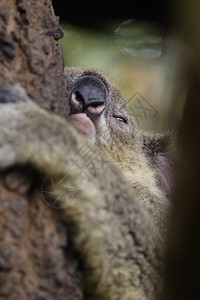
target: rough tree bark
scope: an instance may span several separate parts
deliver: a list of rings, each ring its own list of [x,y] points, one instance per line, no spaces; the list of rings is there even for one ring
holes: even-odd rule
[[[29,167],[13,169],[6,173],[0,175],[0,299],[64,299],[69,300],[82,299],[82,285],[81,274],[78,270],[78,263],[75,255],[70,247],[66,228],[56,218],[56,211],[49,208],[42,199],[40,187],[33,184],[34,172]],[[8,85],[18,83],[23,86],[31,97],[41,106],[55,113],[63,114],[64,100],[66,93],[63,81],[63,68],[62,49],[58,41],[62,36],[63,32],[59,25],[59,19],[55,16],[51,0],[0,0],[0,89]]]

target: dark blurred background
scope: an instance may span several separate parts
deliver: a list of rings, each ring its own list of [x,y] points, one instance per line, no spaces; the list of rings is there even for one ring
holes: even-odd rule
[[[89,28],[101,30],[102,23],[111,19],[113,20],[124,19],[135,19],[148,22],[155,22],[165,30],[169,28],[171,20],[171,5],[170,1],[163,0],[163,1],[156,0],[144,1],[146,0],[130,1],[95,1],[91,2],[85,1],[72,1],[72,4],[68,1],[58,0],[52,0],[56,15],[57,14],[61,18],[61,22],[65,22],[79,26],[83,26]]]

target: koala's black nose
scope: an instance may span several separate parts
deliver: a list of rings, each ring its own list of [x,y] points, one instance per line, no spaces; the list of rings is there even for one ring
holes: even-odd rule
[[[103,82],[99,79],[93,76],[84,76],[76,82],[74,87],[71,93],[69,101],[71,114],[79,113],[84,112],[88,114],[91,118],[100,116],[104,110],[106,106],[107,96],[107,91],[105,86]]]

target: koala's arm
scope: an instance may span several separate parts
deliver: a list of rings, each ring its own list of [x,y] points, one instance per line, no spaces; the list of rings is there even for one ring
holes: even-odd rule
[[[160,274],[162,267],[162,245],[160,237],[147,215],[134,197],[132,189],[120,173],[120,169],[107,162],[93,175],[90,164],[85,164],[84,173],[80,171],[76,159],[80,159],[79,155],[74,156],[87,140],[78,134],[72,126],[57,116],[52,115],[39,107],[32,102],[21,88],[16,87],[0,93],[0,170],[2,171],[11,166],[18,164],[30,163],[41,172],[47,175],[56,174],[63,174],[75,180],[79,190],[77,199],[62,211],[62,217],[69,227],[75,248],[80,252],[83,259],[85,299],[110,300],[154,299],[161,286]],[[54,192],[55,196],[65,195],[63,186],[59,186]],[[90,144],[88,150],[94,158],[94,153],[98,153],[98,149]],[[67,200],[64,196],[60,201],[62,206]],[[90,180],[92,174],[93,178]]]

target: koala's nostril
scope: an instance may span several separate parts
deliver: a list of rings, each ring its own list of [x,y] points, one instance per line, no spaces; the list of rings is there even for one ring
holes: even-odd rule
[[[85,76],[78,80],[78,81],[75,85],[74,89],[72,91],[69,102],[70,103],[71,113],[75,113],[84,112],[88,113],[92,117],[93,115],[96,116],[100,115],[102,113],[106,106],[107,98],[107,92],[104,84],[100,79],[96,78],[93,76]]]
[[[70,106],[71,110],[71,113],[81,112],[83,109],[83,105],[84,101],[81,95],[82,94],[80,94],[76,91],[74,91],[71,95],[69,101]]]

